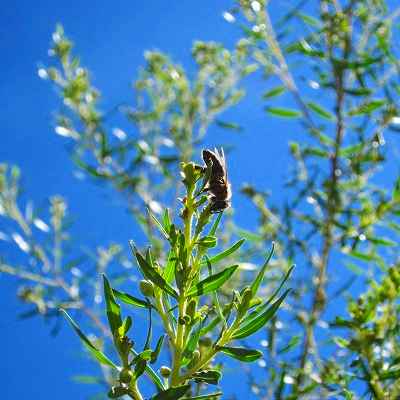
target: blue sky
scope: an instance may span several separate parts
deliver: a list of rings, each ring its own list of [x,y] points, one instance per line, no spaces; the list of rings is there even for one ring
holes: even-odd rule
[[[91,70],[94,85],[103,93],[102,107],[105,111],[118,103],[133,100],[131,84],[143,62],[143,52],[147,49],[159,49],[169,54],[172,58],[190,69],[190,48],[194,39],[220,41],[230,48],[238,38],[239,30],[222,19],[222,12],[232,5],[232,1],[166,1],[162,0],[85,2],[74,0],[66,2],[16,0],[12,2],[3,2],[0,17],[0,49],[2,54],[0,89],[0,122],[2,142],[0,149],[0,161],[18,165],[23,173],[24,198],[30,198],[38,205],[44,207],[48,196],[58,193],[66,197],[74,224],[72,230],[76,241],[92,248],[115,241],[124,244],[136,234],[136,228],[122,206],[110,197],[105,189],[88,181],[78,181],[73,174],[73,167],[67,152],[64,139],[54,134],[54,113],[60,105],[59,98],[49,83],[40,79],[37,73],[38,67],[49,62],[47,54],[52,34],[57,23],[62,23],[68,36],[75,42],[75,53],[80,56],[82,64]],[[49,336],[50,327],[45,325],[42,319],[19,320],[16,315],[24,310],[16,297],[17,282],[10,277],[0,276],[0,285],[2,310],[0,322],[0,350],[2,357],[0,368],[0,378],[3,399],[81,399],[96,392],[92,387],[73,384],[71,380],[72,375],[87,374],[97,369],[82,359],[78,340],[69,329],[63,329],[55,339]],[[229,171],[235,194],[243,182],[253,183],[259,187],[272,189],[274,201],[283,200],[281,190],[288,164],[287,143],[289,139],[298,137],[300,127],[291,121],[283,123],[274,119],[267,120],[260,101],[260,94],[267,89],[265,82],[258,76],[247,83],[248,96],[240,105],[224,115],[224,119],[240,123],[244,129],[242,133],[226,133],[217,128],[211,128],[207,141],[212,146],[227,142],[235,147],[229,158]],[[237,212],[237,221],[250,230],[255,224],[255,215],[250,205],[234,196],[234,205],[241,204],[241,210]],[[229,373],[224,385],[241,398],[247,390],[245,382],[232,381]]]

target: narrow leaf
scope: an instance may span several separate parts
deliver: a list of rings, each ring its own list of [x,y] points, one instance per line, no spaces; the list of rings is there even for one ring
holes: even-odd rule
[[[104,274],[103,276],[104,288],[104,294],[106,305],[106,310],[109,323],[112,333],[114,334],[122,324],[121,313],[120,306],[116,302],[115,298],[113,294],[113,291],[107,278]]]
[[[107,365],[115,369],[119,368],[105,355],[99,350],[97,349],[80,329],[79,327],[73,320],[65,310],[61,309],[61,311],[65,316],[77,334],[84,344],[95,358],[102,364]]]
[[[274,97],[276,97],[284,93],[286,89],[285,88],[284,86],[278,86],[264,93],[263,96],[264,99],[268,99]]]
[[[132,241],[130,241],[130,245],[133,252],[137,260],[139,266],[145,278],[146,278],[153,282],[157,286],[167,293],[173,297],[178,298],[178,294],[164,279],[154,268],[152,268],[135,247]]]
[[[162,335],[157,342],[155,350],[152,352],[151,357],[151,364],[154,364],[157,360],[162,348],[163,343],[165,339],[166,335]]]
[[[221,377],[221,373],[219,371],[215,370],[204,370],[193,374],[192,377],[196,382],[205,382],[209,384],[212,384],[217,385]]]
[[[385,100],[381,100],[377,99],[379,100],[374,100],[366,102],[357,108],[350,111],[349,114],[350,116],[354,116],[366,114],[370,114],[377,109],[385,105],[386,101]]]
[[[262,357],[263,353],[257,350],[249,349],[241,347],[232,347],[222,346],[217,349],[228,355],[243,362],[252,362],[257,360]]]
[[[190,288],[186,294],[187,297],[192,296],[197,296],[206,294],[216,290],[220,287],[231,277],[238,267],[238,264],[233,266],[229,267],[218,273],[210,276],[204,279],[195,285]]]
[[[234,252],[240,248],[245,241],[245,239],[240,239],[240,240],[233,244],[231,247],[224,251],[210,258],[209,261],[213,264],[214,264],[220,261],[234,253]],[[206,260],[203,260],[202,263],[204,265],[206,264]]]
[[[334,120],[334,116],[328,111],[321,106],[313,102],[307,102],[308,107],[317,114],[323,118],[329,120]]]
[[[296,335],[291,338],[288,344],[278,351],[278,354],[282,354],[286,353],[297,346],[301,341],[301,337],[298,335]]]
[[[274,116],[282,117],[287,118],[298,118],[302,116],[302,113],[296,110],[291,109],[287,108],[275,107],[266,107],[265,110],[270,114]]]
[[[162,381],[155,371],[148,365],[146,365],[145,372],[151,380],[154,383],[158,390],[162,391],[165,390],[165,387]],[[132,352],[134,356],[138,356],[140,354],[133,349],[131,349],[131,353]]]
[[[283,293],[280,298],[273,303],[265,312],[252,319],[248,321],[247,318],[243,321],[243,323],[234,333],[232,337],[234,339],[241,339],[249,336],[257,331],[263,327],[275,314],[279,308],[279,307],[287,295],[290,291],[290,288]]]
[[[216,218],[209,233],[207,234],[210,236],[214,236],[221,220],[223,213],[219,213]]]
[[[217,244],[217,238],[214,236],[206,236],[201,238],[197,241],[197,245],[208,248],[212,248],[216,246]]]
[[[196,348],[200,338],[201,329],[203,325],[203,320],[202,322],[198,324],[197,328],[194,333],[191,333],[190,337],[183,352],[183,355],[182,366],[186,366],[190,361],[193,353]]]
[[[149,307],[149,304],[144,300],[142,300],[124,292],[121,292],[115,289],[113,289],[113,293],[116,298],[117,298],[122,302],[128,305],[131,305],[136,307],[145,308]]]
[[[261,284],[265,274],[268,264],[271,259],[274,252],[275,243],[272,243],[272,247],[268,256],[263,266],[259,272],[256,278],[253,282],[251,286],[251,289],[253,297],[256,295],[260,285]]]
[[[173,387],[159,393],[151,398],[151,400],[176,400],[180,399],[185,395],[188,390],[190,386],[191,385],[184,385],[177,387]]]
[[[220,396],[222,396],[223,393],[221,392],[217,392],[213,393],[202,395],[197,396],[193,397],[186,397],[183,399],[192,400],[211,400],[216,398]]]
[[[218,126],[222,128],[232,130],[238,132],[242,131],[242,127],[239,125],[235,123],[219,120],[215,120],[215,121]]]
[[[107,396],[112,399],[119,398],[128,394],[129,393],[129,389],[125,387],[112,387],[108,393]]]
[[[163,225],[151,211],[148,207],[147,210],[149,214],[149,215],[154,222],[157,227],[162,235],[168,240],[169,240],[169,236],[167,232],[167,231]]]

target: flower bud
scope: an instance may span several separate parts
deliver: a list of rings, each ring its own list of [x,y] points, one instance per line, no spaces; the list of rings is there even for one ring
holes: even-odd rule
[[[139,284],[140,290],[145,297],[153,297],[154,295],[154,287],[153,283],[147,280],[141,280]]]
[[[161,366],[160,369],[160,373],[162,377],[167,378],[169,377],[171,373],[171,369],[169,367],[165,366]]]
[[[125,368],[120,372],[119,379],[121,383],[129,384],[133,376],[133,374],[131,370],[127,368]]]

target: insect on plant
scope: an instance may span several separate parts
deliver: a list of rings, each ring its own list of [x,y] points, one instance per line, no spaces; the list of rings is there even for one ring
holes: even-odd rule
[[[243,362],[253,362],[263,355],[259,350],[236,346],[234,342],[252,335],[263,327],[275,314],[289,292],[289,288],[279,295],[280,290],[290,275],[291,267],[271,297],[264,302],[257,294],[273,252],[273,246],[266,261],[250,284],[238,290],[233,289],[231,299],[224,304],[217,291],[238,271],[238,264],[223,267],[223,262],[244,244],[244,239],[239,240],[229,248],[211,255],[207,252],[217,246],[217,230],[224,210],[229,204],[230,188],[227,178],[224,152],[204,150],[202,154],[207,167],[202,168],[192,162],[180,164],[186,195],[181,201],[183,207],[180,216],[183,223],[178,225],[171,221],[168,210],[164,211],[161,221],[149,210],[151,216],[169,246],[168,257],[164,260],[155,260],[151,248],[142,253],[131,240],[130,245],[140,271],[144,278],[139,285],[143,298],[139,298],[112,288],[108,279],[104,276],[104,292],[106,311],[114,347],[120,359],[116,364],[90,341],[66,312],[64,312],[78,335],[97,361],[115,370],[117,379],[107,395],[111,398],[127,397],[137,400],[144,398],[139,385],[142,376],[146,376],[155,384],[156,393],[150,398],[154,400],[179,399],[212,399],[221,396],[221,392],[209,392],[208,385],[217,385],[221,377],[221,368],[213,367],[213,361],[219,352]],[[136,349],[132,340],[128,335],[133,322],[131,315],[123,318],[119,302],[130,307],[139,307],[149,314],[149,327],[145,343],[141,350]],[[160,320],[163,332],[154,347],[152,340],[152,321],[155,313]],[[171,363],[160,366],[157,373],[152,367],[157,361],[166,341]],[[204,195],[207,190],[212,196]],[[214,218],[213,213],[221,211]]]
[[[203,150],[202,155],[203,160],[210,169],[209,178],[207,184],[203,191],[208,191],[210,195],[211,211],[215,213],[223,211],[225,209],[230,207],[231,191],[231,186],[228,180],[225,156],[222,147],[220,152],[216,149],[213,151],[207,149]]]

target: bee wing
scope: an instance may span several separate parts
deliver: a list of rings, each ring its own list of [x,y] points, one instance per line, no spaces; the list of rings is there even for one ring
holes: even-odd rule
[[[219,159],[224,171],[225,179],[226,183],[228,181],[227,176],[227,172],[226,161],[224,151],[222,147],[221,146],[220,152],[217,153]]]

